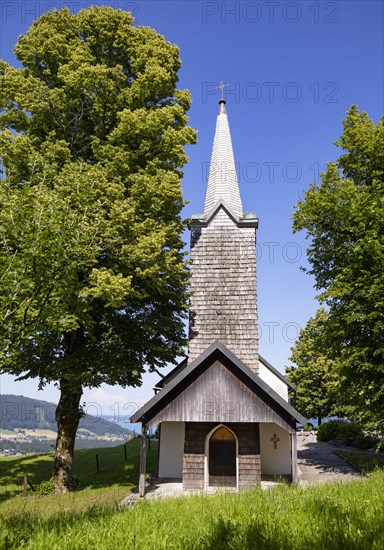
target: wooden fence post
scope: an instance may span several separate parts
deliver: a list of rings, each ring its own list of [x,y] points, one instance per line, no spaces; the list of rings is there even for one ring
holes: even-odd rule
[[[28,485],[28,476],[26,475],[24,475],[23,482],[23,496],[26,497],[27,497]]]

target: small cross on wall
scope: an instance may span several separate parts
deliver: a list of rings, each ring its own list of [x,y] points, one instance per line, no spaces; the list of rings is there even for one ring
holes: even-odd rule
[[[274,436],[270,439],[273,443],[274,447],[274,449],[277,449],[277,443],[280,439],[278,438],[276,434],[274,434]]]

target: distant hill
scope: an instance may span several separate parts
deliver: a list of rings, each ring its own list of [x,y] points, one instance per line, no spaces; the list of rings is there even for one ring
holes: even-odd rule
[[[48,402],[17,395],[0,395],[0,428],[7,430],[14,430],[15,428],[26,429],[49,429],[55,431],[57,430],[55,418],[55,413],[56,405]],[[108,434],[119,435],[130,435],[132,431],[123,428],[119,425],[101,418],[86,414],[80,421],[79,427],[100,436]]]

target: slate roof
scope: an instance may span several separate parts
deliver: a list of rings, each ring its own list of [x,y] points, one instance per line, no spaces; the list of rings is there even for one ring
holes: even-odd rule
[[[131,422],[141,422],[146,423],[172,401],[206,370],[215,360],[219,360],[223,364],[240,380],[244,383],[290,424],[301,423],[305,423],[306,419],[279,395],[266,383],[243,363],[227,348],[220,341],[216,341],[203,353],[195,360],[183,367],[183,362],[168,375],[168,382],[159,392],[138,411],[131,418]]]

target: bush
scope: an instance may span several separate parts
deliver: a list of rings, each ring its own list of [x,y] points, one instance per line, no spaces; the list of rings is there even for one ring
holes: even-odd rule
[[[318,427],[317,436],[318,441],[327,442],[338,438],[339,430],[342,425],[347,424],[341,420],[331,420],[322,424]]]
[[[315,430],[314,429],[314,425],[312,423],[308,422],[304,425],[303,430],[307,432]]]
[[[360,424],[354,423],[343,423],[340,427],[337,435],[337,439],[341,439],[344,443],[348,445],[352,443],[359,436],[363,437],[364,436],[362,428]]]
[[[55,487],[53,481],[48,480],[50,481],[43,481],[39,483],[34,486],[34,492],[37,494],[42,495],[46,495],[53,494],[55,491]]]
[[[376,447],[377,443],[378,445],[379,440],[371,436],[364,436],[362,433],[355,438],[351,444],[354,447],[358,448],[362,450],[365,450]]]

